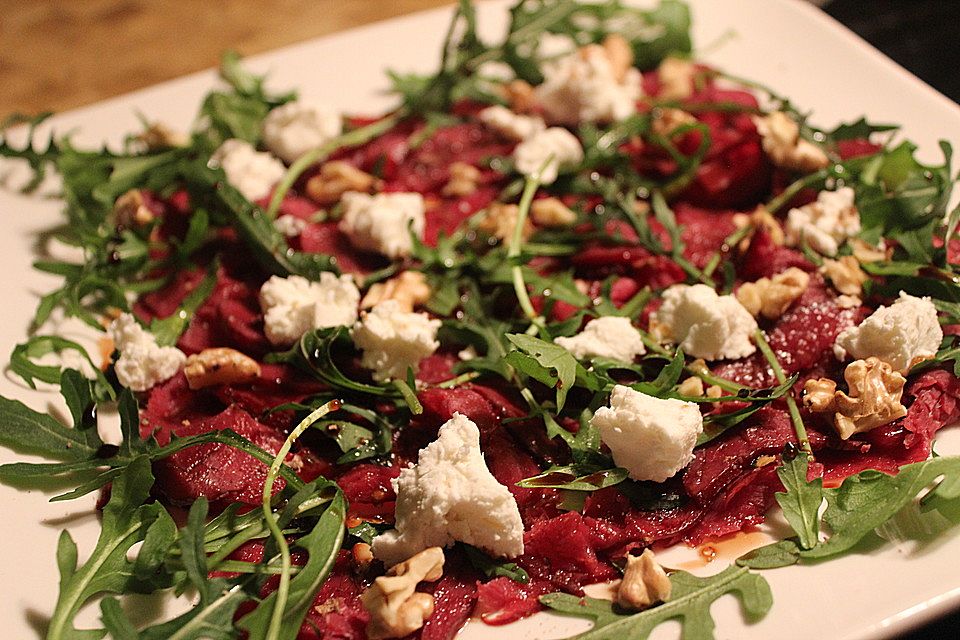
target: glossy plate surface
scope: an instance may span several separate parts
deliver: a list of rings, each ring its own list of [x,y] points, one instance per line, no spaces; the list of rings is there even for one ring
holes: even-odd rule
[[[919,143],[924,161],[941,161],[937,140],[944,139],[960,146],[960,109],[811,6],[798,0],[691,0],[698,57],[738,75],[765,83],[814,113],[814,122],[826,127],[867,114],[873,121],[902,123],[904,135]],[[827,637],[847,640],[887,637],[960,605],[959,537],[955,532],[931,542],[867,549],[819,566],[782,569],[765,573],[774,593],[774,607],[766,619],[754,626],[745,626],[731,597],[714,605],[717,638],[796,638]],[[303,97],[325,101],[348,112],[372,114],[390,107],[392,101],[380,92],[386,85],[383,69],[428,71],[434,69],[449,11],[431,11],[300,44],[251,59],[253,69],[270,72],[272,88],[299,88]],[[99,528],[92,499],[53,504],[46,501],[54,492],[24,492],[0,485],[0,527],[6,552],[0,566],[0,620],[4,621],[5,638],[36,638],[57,594],[56,542],[61,529],[69,526],[80,547],[81,558],[93,545]],[[58,280],[33,271],[29,266],[38,253],[38,234],[58,224],[60,203],[48,199],[21,197],[14,189],[20,176],[8,163],[0,165],[0,176],[7,185],[0,192],[5,233],[0,236],[0,297],[4,310],[0,333],[0,353],[5,358],[26,333],[39,294],[51,290]],[[188,127],[201,99],[216,81],[213,72],[204,72],[64,114],[50,121],[59,133],[77,130],[76,143],[94,145],[106,140],[115,143],[138,126],[137,112],[183,129]],[[585,628],[582,622],[541,615],[509,629],[510,638],[560,638]],[[0,381],[0,394],[25,400],[35,408],[56,407],[56,394],[29,391],[7,373]],[[484,32],[497,37],[506,24],[503,1],[481,2],[480,17]],[[490,640],[505,637],[505,629],[475,623],[468,626],[465,637]],[[960,453],[960,429],[944,432],[936,448],[940,454]],[[144,622],[159,613],[155,604],[142,601],[130,604]],[[718,570],[744,549],[729,549],[706,570]],[[655,637],[676,637],[677,626],[665,625]],[[26,458],[0,449],[0,463]],[[91,624],[98,612],[92,607],[84,613]]]

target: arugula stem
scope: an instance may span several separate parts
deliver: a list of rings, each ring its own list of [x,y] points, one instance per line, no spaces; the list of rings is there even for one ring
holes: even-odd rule
[[[266,210],[266,215],[269,220],[275,219],[284,198],[297,179],[312,165],[340,148],[360,145],[390,130],[406,116],[406,112],[402,109],[382,119],[370,124],[345,133],[308,152],[296,160],[289,168],[276,187]]]
[[[789,391],[784,396],[801,450],[812,459],[813,454],[807,434],[795,400]],[[754,335],[755,342],[769,364],[778,382],[783,384],[786,378],[781,366],[772,349],[763,334],[762,330],[757,329]]]
[[[695,361],[684,366],[685,371],[711,385],[717,386],[726,391],[736,393],[745,386],[730,380],[714,375],[704,366],[697,366]],[[672,358],[673,354],[663,347],[647,332],[637,328],[640,334],[644,345],[653,352],[667,358]]]
[[[523,243],[522,232],[527,219],[532,201],[540,182],[539,173],[526,179],[524,189],[520,199],[517,220],[509,243],[507,255],[509,260],[515,260],[520,257]],[[521,265],[516,264],[511,269],[514,288],[519,304],[525,315],[538,330],[543,330],[543,318],[538,315],[531,302],[524,279]],[[546,162],[552,162],[552,158]]]
[[[465,384],[481,376],[481,374],[476,371],[470,371],[450,379],[446,380],[435,385],[436,388],[440,388],[447,389],[457,387],[463,384]]]
[[[799,193],[804,189],[825,180],[834,173],[828,168],[800,178],[792,183],[778,195],[768,202],[765,207],[771,214],[775,214]]]
[[[339,410],[341,404],[339,400],[331,400],[312,412],[299,423],[288,436],[274,458],[264,483],[262,499],[262,509],[267,526],[280,551],[281,563],[281,570],[276,599],[265,640],[279,640],[283,617],[288,597],[290,584],[291,558],[289,546],[273,514],[272,501],[272,490],[284,461],[294,442],[304,431],[321,418],[331,412]]]

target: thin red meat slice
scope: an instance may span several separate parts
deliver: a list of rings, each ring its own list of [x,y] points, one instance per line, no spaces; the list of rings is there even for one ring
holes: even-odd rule
[[[753,415],[749,426],[735,428],[695,451],[694,458],[683,474],[683,485],[687,493],[702,505],[709,505],[732,482],[749,471],[757,458],[761,455],[779,454],[787,443],[796,443],[796,436],[787,411],[766,406]]]
[[[767,230],[761,227],[754,234],[748,248],[738,263],[737,268],[738,277],[743,281],[754,281],[763,277],[771,277],[791,267],[796,267],[809,272],[816,271],[816,266],[804,257],[801,252],[775,243]]]
[[[417,590],[433,593],[435,601],[433,615],[426,621],[419,633],[420,640],[451,640],[468,620],[474,607],[476,599],[476,582],[481,577],[478,573],[460,553],[447,551],[442,578],[435,583],[426,583]]]
[[[400,465],[383,466],[367,462],[363,462],[347,468],[335,479],[348,501],[349,506],[348,519],[357,519],[384,522],[393,522],[396,496],[391,481],[399,475]]]
[[[747,527],[759,525],[764,521],[766,512],[773,506],[775,492],[783,490],[783,486],[776,472],[776,465],[771,464],[753,470],[728,487],[718,500],[707,509],[702,519],[690,529],[684,532],[683,537],[688,544],[697,545],[708,539],[717,539],[742,530]]]
[[[154,474],[157,480],[156,489],[168,503],[187,506],[203,495],[209,500],[215,511],[235,502],[253,506],[260,504],[268,466],[234,447],[218,443],[207,443],[186,448],[154,463]],[[285,439],[280,434],[257,421],[246,412],[234,407],[229,407],[215,417],[182,425],[176,432],[180,437],[230,428],[269,453],[276,454]],[[281,490],[286,483],[279,477],[274,485],[274,492]],[[292,462],[294,456],[290,455],[287,463]]]
[[[578,512],[568,512],[556,517],[539,521],[533,524],[524,536],[525,554],[518,561],[533,578],[549,582],[557,588],[570,593],[580,593],[583,585],[610,579],[616,576],[615,569],[599,560],[593,547],[591,531]]]
[[[544,581],[537,581],[526,584],[521,584],[507,577],[499,577],[477,586],[477,603],[475,612],[485,624],[496,626],[508,624],[538,612],[542,608],[537,597],[551,591],[551,585]]]
[[[682,226],[681,238],[684,244],[684,257],[691,261],[696,267],[703,268],[723,246],[723,240],[737,229],[732,220],[735,212],[704,209],[679,202],[674,209],[677,222]]]

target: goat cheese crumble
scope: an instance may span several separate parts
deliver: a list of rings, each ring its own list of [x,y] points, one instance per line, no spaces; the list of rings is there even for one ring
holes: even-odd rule
[[[745,357],[755,352],[757,348],[750,339],[758,327],[756,320],[734,295],[719,296],[710,286],[698,284],[694,285],[673,285],[664,292],[662,306],[651,315],[651,332],[663,342],[680,345],[686,354],[708,360],[733,359]]]
[[[139,325],[132,314],[123,313],[110,324],[109,331],[116,349],[121,354],[115,365],[115,371],[120,384],[134,391],[145,391],[177,374],[184,365],[186,358],[185,354],[175,347],[158,345],[154,336]]]
[[[575,125],[585,122],[615,122],[625,119],[636,112],[636,104],[641,94],[641,76],[639,71],[632,67],[626,70],[622,79],[617,79],[617,74],[603,48],[598,46],[587,46],[544,67],[544,82],[537,87],[536,93],[549,121],[556,124]]]
[[[379,253],[389,258],[394,259],[410,255],[413,248],[411,232],[419,238],[423,237],[425,222],[425,207],[423,197],[420,193],[384,193],[373,195],[352,191],[344,194],[340,200],[345,210],[339,228],[356,248]]]
[[[544,130],[546,126],[542,118],[535,116],[520,115],[501,105],[495,105],[481,110],[477,115],[478,119],[487,127],[508,139],[518,141],[524,140],[539,132]]]
[[[409,367],[416,372],[420,361],[434,353],[439,346],[436,335],[441,324],[440,320],[430,319],[426,313],[405,312],[397,300],[389,299],[377,304],[357,322],[351,332],[354,344],[363,351],[361,366],[371,370],[374,380],[381,381],[396,378],[405,379]]]
[[[862,322],[859,326],[846,329],[837,336],[834,346],[835,355],[840,360],[845,360],[849,355],[858,360],[874,357],[889,364],[895,371],[906,372],[914,363],[935,355],[943,338],[943,332],[937,318],[937,310],[928,297],[915,297],[901,291],[898,300],[889,306],[881,306]]]
[[[395,528],[376,537],[373,542],[373,554],[389,566],[400,562],[429,547],[449,546],[458,541],[473,545],[497,557],[512,558],[523,554],[523,525],[515,498],[507,487],[499,483],[486,466],[480,446],[478,426],[467,417],[455,412],[452,418],[440,427],[438,439],[420,450],[417,463],[403,470],[392,482],[397,495]]]
[[[820,191],[816,201],[799,208],[794,208],[789,211],[785,227],[785,240],[788,245],[796,246],[805,241],[814,251],[827,256],[835,256],[844,241],[857,235],[861,228],[859,214],[855,206],[853,188],[843,187],[835,191]]]
[[[558,127],[552,127],[537,132],[517,145],[512,156],[517,171],[525,176],[539,175],[540,184],[547,185],[555,182],[560,171],[579,164],[583,159],[583,149],[577,137],[564,128]]]
[[[341,133],[342,123],[340,115],[334,110],[324,106],[309,104],[302,101],[292,101],[271,110],[263,121],[261,129],[264,144],[269,150],[288,164],[292,163],[305,153],[324,144]]]
[[[574,336],[554,338],[554,342],[568,350],[578,359],[597,357],[603,357],[631,364],[637,356],[647,352],[639,332],[626,317],[605,316],[590,320],[581,332]]]
[[[693,458],[693,450],[698,437],[702,432],[703,420],[697,403],[678,400],[657,398],[618,384],[612,391],[609,407],[600,407],[589,422],[599,430],[601,439],[610,449],[615,463],[629,471],[629,476],[635,480],[663,482],[688,465]]]
[[[328,272],[322,272],[318,282],[312,282],[301,276],[293,275],[288,277],[272,276],[262,286],[259,295],[260,306],[264,313],[264,327],[267,338],[273,345],[286,346],[298,341],[306,332],[319,328],[338,326],[350,326],[357,320],[360,295],[351,275],[336,276]]]
[[[263,198],[269,195],[273,187],[285,173],[286,169],[282,162],[269,153],[257,151],[250,143],[237,139],[230,139],[223,142],[210,158],[210,166],[223,168],[228,182],[234,187],[248,200],[252,202]]]
[[[306,228],[308,223],[303,219],[292,215],[286,214],[277,217],[274,221],[274,228],[286,237],[291,238],[299,236]]]

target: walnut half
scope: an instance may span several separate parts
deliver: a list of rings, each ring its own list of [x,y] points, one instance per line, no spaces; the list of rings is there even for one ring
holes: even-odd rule
[[[190,389],[197,389],[214,385],[243,383],[252,381],[259,377],[261,370],[259,364],[247,355],[230,348],[209,348],[188,357],[184,366],[184,372]]]
[[[431,290],[423,273],[416,271],[403,271],[398,275],[383,282],[373,283],[363,298],[360,305],[361,309],[369,309],[386,300],[396,300],[403,311],[412,312],[414,308],[427,302],[431,294]]]
[[[906,409],[900,402],[906,379],[898,372],[893,371],[891,366],[875,357],[858,360],[848,365],[843,375],[849,388],[849,394],[837,390],[834,381],[823,379],[808,380],[804,387],[804,405],[816,412],[834,411],[834,425],[841,438],[845,440],[854,434],[864,432],[889,423],[906,415]]]
[[[309,197],[320,206],[327,206],[337,203],[346,192],[353,191],[364,193],[379,189],[382,185],[382,181],[344,161],[329,161],[322,165],[320,172],[308,180],[306,186],[306,191]]]
[[[809,283],[809,274],[798,268],[792,267],[770,278],[761,278],[757,281],[744,283],[736,290],[736,298],[753,316],[762,315],[769,319],[779,318],[805,291]]]
[[[787,114],[777,111],[764,116],[755,116],[754,121],[762,140],[763,149],[773,163],[779,167],[804,173],[812,173],[829,165],[829,158],[819,147],[801,137],[799,125]]]
[[[851,255],[836,259],[824,258],[820,271],[829,278],[838,292],[852,296],[859,296],[862,291],[862,286],[868,279],[867,274],[861,269],[858,259]]]
[[[670,580],[661,566],[656,562],[653,552],[648,548],[639,556],[627,555],[624,575],[617,588],[616,597],[617,603],[624,608],[638,610],[647,608],[659,602],[664,602],[669,599],[672,587]]]
[[[414,591],[421,581],[434,582],[442,576],[444,560],[443,550],[439,547],[431,547],[394,566],[384,576],[378,577],[371,586],[361,596],[362,606],[369,612],[371,617],[366,629],[368,638],[375,640],[390,638],[401,638],[422,627],[425,620],[432,615],[434,608],[434,599],[432,595]]]

